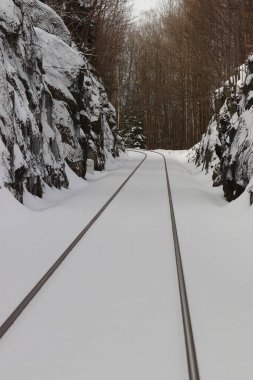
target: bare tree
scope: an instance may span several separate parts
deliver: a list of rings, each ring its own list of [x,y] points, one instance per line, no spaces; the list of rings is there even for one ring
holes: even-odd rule
[[[88,58],[90,62],[96,70],[96,74],[101,77],[110,97],[114,103],[119,105],[121,76],[119,72],[119,64],[121,55],[123,50],[128,29],[128,21],[130,13],[130,8],[127,0],[48,0],[48,4],[54,8],[61,16],[64,20],[72,35],[75,42]]]
[[[235,68],[244,62],[253,45],[253,26],[251,22],[253,15],[253,3],[249,0],[183,0],[179,1],[167,0],[157,14],[151,13],[144,22],[134,28],[129,36],[125,59],[128,73],[125,86],[127,93],[124,98],[124,108],[127,113],[131,110],[141,110],[145,118],[145,124],[148,146],[151,148],[158,147],[179,149],[188,148],[200,140],[201,136],[205,131],[211,114],[211,95],[215,88],[235,73]]]

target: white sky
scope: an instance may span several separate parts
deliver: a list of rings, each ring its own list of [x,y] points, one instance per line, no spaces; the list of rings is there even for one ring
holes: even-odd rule
[[[140,14],[140,13],[145,11],[148,10],[156,8],[159,3],[159,0],[132,0],[132,2],[134,6],[134,11],[136,15]]]

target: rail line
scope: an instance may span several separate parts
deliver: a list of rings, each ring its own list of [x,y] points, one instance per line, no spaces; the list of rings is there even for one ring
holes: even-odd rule
[[[184,331],[186,350],[189,376],[189,380],[200,380],[197,357],[196,352],[193,332],[190,313],[187,292],[185,283],[183,267],[178,236],[175,216],[171,190],[166,159],[166,158],[162,153],[153,151],[151,152],[162,156],[164,161],[166,176],[167,185],[171,219],[175,253],[177,269],[180,296],[182,316]]]
[[[171,219],[175,253],[181,306],[182,317],[184,332],[186,351],[188,368],[189,380],[200,380],[197,357],[191,320],[188,300],[181,255],[178,235],[171,191],[166,158],[162,153],[154,151],[149,151],[163,157],[167,186],[168,196],[170,207],[170,213]],[[79,242],[98,219],[135,173],[147,158],[146,152],[131,150],[137,153],[144,155],[144,157],[141,161],[121,185],[113,194],[100,210],[96,214],[67,248],[57,260],[33,288],[20,303],[0,327],[0,339],[4,336],[13,324],[37,294],[72,251]]]
[[[4,336],[13,324],[37,294],[63,262],[72,251],[79,242],[98,219],[105,210],[119,193],[147,158],[147,154],[143,152],[136,152],[144,155],[144,157],[141,161],[121,185],[113,194],[110,198],[91,220],[83,229],[63,253],[39,281],[15,309],[3,323],[0,327],[0,339]]]

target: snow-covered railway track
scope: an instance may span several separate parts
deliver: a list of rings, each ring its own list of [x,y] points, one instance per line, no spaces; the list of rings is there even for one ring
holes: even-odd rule
[[[115,198],[125,186],[132,177],[147,158],[147,154],[143,152],[137,152],[144,155],[144,157],[141,161],[126,179],[103,206],[100,209],[88,224],[84,228],[57,260],[50,268],[26,296],[9,316],[2,324],[0,327],[0,339],[3,337],[17,319],[50,278],[76,246],[88,231],[99,218]]]
[[[167,185],[171,219],[173,236],[177,268],[179,289],[180,295],[181,306],[185,340],[187,359],[188,364],[189,380],[198,380],[200,379],[196,352],[193,333],[187,293],[185,282],[181,255],[178,235],[175,216],[171,190],[166,159],[166,158],[162,153],[158,152],[153,152],[163,157],[166,176]]]

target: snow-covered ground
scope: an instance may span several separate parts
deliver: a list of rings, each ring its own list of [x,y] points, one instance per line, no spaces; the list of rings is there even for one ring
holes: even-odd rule
[[[171,154],[165,153],[168,157],[168,165],[176,215],[179,232],[179,237],[191,312],[201,378],[208,380],[247,380],[252,378],[253,368],[252,354],[253,330],[252,324],[253,316],[253,299],[252,295],[253,285],[253,256],[252,251],[253,243],[252,228],[253,210],[249,205],[249,195],[247,191],[237,200],[229,204],[224,200],[221,188],[213,188],[211,178],[192,165],[186,163],[186,152],[172,152]]]
[[[163,164],[160,156],[149,152],[147,160],[67,259],[4,337],[0,345],[0,373],[3,380],[76,380],[80,379],[95,380],[161,380],[168,379],[183,380],[188,378],[174,254]],[[186,152],[165,152],[167,159],[178,230],[201,378],[207,380],[227,380],[250,379],[253,372],[252,350],[253,332],[253,304],[251,293],[253,288],[252,227],[252,210],[249,206],[249,196],[247,192],[230,205],[224,200],[221,189],[212,188],[211,179],[186,161]],[[121,167],[104,174],[96,174],[85,183],[73,176],[71,180],[72,190],[67,191],[47,190],[45,200],[38,200],[27,194],[25,207],[16,202],[7,191],[0,191],[0,213],[1,217],[0,322],[5,318],[121,183],[142,158],[141,154],[130,152],[128,160],[122,161]]]
[[[148,158],[124,189],[96,223],[62,266],[34,300],[3,339],[0,346],[0,372],[5,379],[68,380],[87,379],[92,380],[111,379],[162,380],[169,377],[179,380],[187,379],[187,367],[175,261],[169,213],[166,184],[162,158],[151,153]],[[122,177],[144,157],[140,154],[131,153],[131,159],[124,168],[116,171],[94,185],[91,193],[87,193],[88,188],[66,202],[47,211],[47,219],[60,213],[66,213],[66,209],[78,207],[82,215],[86,214],[87,203],[80,203],[87,197],[90,201],[101,188],[105,189],[106,181],[122,181]],[[72,223],[72,216],[68,214],[68,220],[64,217],[66,226]],[[52,229],[58,230],[58,225],[50,223]],[[44,248],[44,256],[49,257],[49,251]],[[55,240],[52,246],[56,250]],[[20,277],[16,283],[22,282]]]
[[[0,267],[0,324],[29,291],[69,245],[131,172],[136,165],[136,161],[140,161],[143,157],[138,154],[133,160],[129,160],[127,156],[116,162],[115,167],[111,166],[109,172],[97,172],[93,175],[87,175],[87,182],[76,176],[68,167],[67,172],[70,179],[70,190],[61,190],[46,188],[43,200],[28,193],[24,197],[26,208],[13,198],[9,191],[0,189],[0,219],[1,241],[0,257],[2,265]]]

